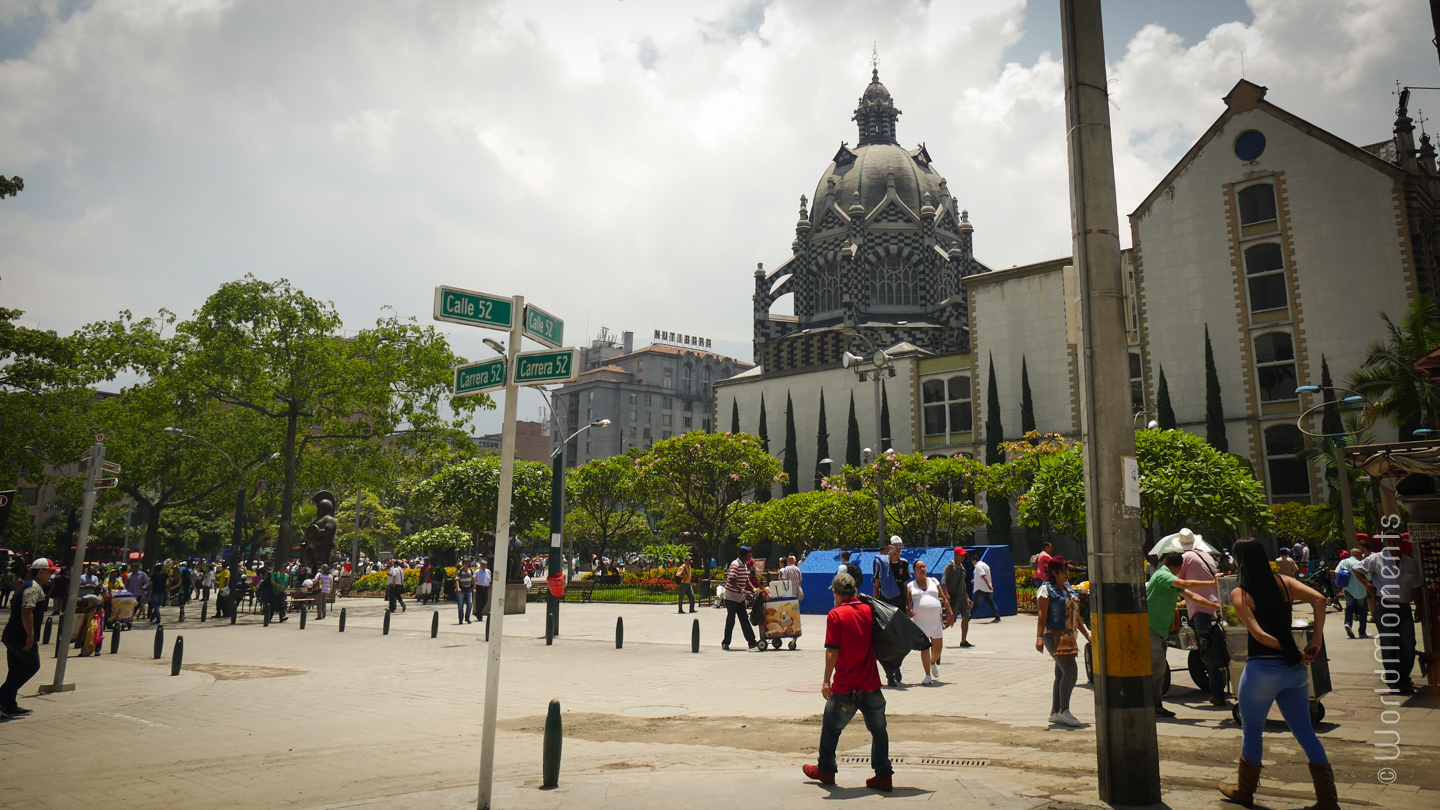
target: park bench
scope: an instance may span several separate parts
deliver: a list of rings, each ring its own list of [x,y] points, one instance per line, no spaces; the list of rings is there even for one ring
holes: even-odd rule
[[[566,601],[577,601],[580,603],[587,603],[592,601],[595,587],[595,582],[587,580],[567,582],[565,594]]]

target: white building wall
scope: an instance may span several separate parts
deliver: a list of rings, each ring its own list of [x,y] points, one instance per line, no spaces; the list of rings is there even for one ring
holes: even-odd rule
[[[1061,272],[1044,272],[970,286],[974,319],[972,335],[975,394],[982,412],[976,425],[977,443],[982,445],[988,398],[989,365],[993,357],[1005,440],[1021,436],[1022,359],[1026,365],[1034,403],[1037,429],[1042,432],[1077,433],[1072,406],[1070,351],[1067,335],[1063,278]]]

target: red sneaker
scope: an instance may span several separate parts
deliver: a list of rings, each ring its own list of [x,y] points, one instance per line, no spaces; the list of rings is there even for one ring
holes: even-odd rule
[[[826,785],[835,785],[835,774],[821,771],[817,765],[813,765],[807,764],[802,767],[805,776]]]
[[[877,776],[866,779],[866,787],[884,792],[890,792],[893,788],[891,776]]]

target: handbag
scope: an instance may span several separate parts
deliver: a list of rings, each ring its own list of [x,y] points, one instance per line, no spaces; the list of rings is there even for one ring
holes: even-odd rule
[[[1224,626],[1219,623],[1214,623],[1206,633],[1198,634],[1198,651],[1202,661],[1208,669],[1217,670],[1225,669],[1230,663],[1230,656],[1225,636],[1226,632]]]
[[[1077,656],[1079,652],[1075,631],[1066,631],[1053,633],[1055,638],[1055,647],[1053,655],[1056,658],[1073,658]]]

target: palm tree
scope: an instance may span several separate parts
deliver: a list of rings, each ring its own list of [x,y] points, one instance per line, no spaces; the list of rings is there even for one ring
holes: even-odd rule
[[[1412,440],[1412,431],[1422,426],[1433,429],[1440,428],[1440,386],[1427,375],[1412,368],[1412,364],[1440,344],[1440,311],[1431,297],[1420,295],[1408,305],[1398,324],[1385,313],[1381,313],[1389,335],[1370,344],[1361,367],[1349,376],[1349,385],[1370,399],[1379,415],[1387,418],[1399,429],[1401,441]]]

